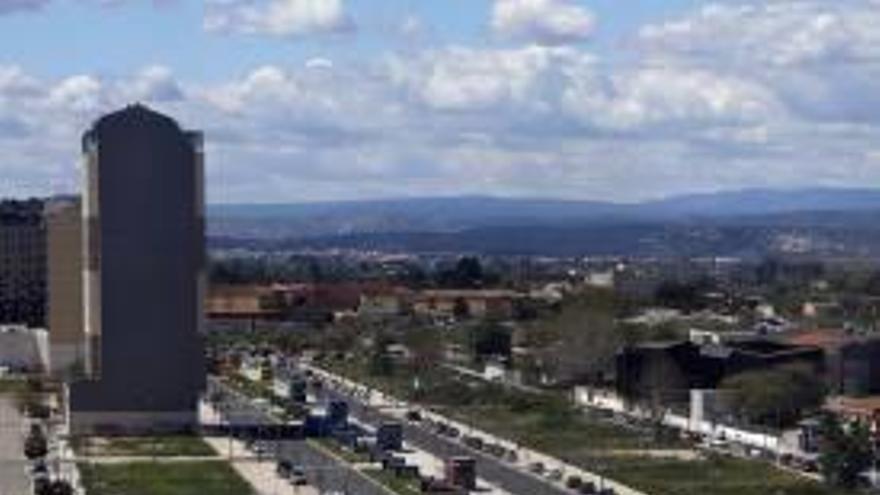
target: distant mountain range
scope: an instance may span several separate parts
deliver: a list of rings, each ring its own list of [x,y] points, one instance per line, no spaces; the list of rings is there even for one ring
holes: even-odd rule
[[[604,202],[478,197],[399,199],[300,204],[251,205],[214,205],[209,208],[209,233],[216,245],[233,245],[244,242],[276,245],[292,248],[344,248],[395,251],[441,251],[556,255],[621,254],[759,255],[774,251],[866,256],[880,253],[880,190],[858,189],[808,189],[788,191],[752,190],[683,196],[634,204]]]

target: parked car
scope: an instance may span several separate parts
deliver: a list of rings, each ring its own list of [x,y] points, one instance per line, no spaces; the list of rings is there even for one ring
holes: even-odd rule
[[[466,436],[463,440],[464,444],[469,447],[476,450],[482,450],[484,445],[484,441],[480,437],[472,436]]]
[[[296,486],[304,486],[308,484],[308,481],[302,468],[294,467],[291,473],[289,478],[291,485]]]
[[[505,455],[506,450],[503,446],[496,444],[487,444],[484,448],[485,451],[491,455],[496,457],[501,458]]]
[[[597,492],[596,488],[595,483],[591,482],[592,481],[587,481],[580,485],[578,490],[580,494],[587,495],[595,495]]]
[[[289,479],[293,471],[294,467],[291,461],[287,460],[280,460],[276,466],[276,472],[278,476],[284,479]]]
[[[557,481],[561,480],[563,476],[563,472],[562,470],[557,468],[552,470],[547,473],[547,478],[553,481]]]
[[[545,467],[543,463],[539,462],[532,462],[528,467],[529,471],[536,474],[541,474],[545,471]]]

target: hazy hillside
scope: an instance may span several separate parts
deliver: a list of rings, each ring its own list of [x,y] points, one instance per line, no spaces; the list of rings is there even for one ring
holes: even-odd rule
[[[815,226],[835,227],[845,225],[862,228],[872,228],[876,210],[880,212],[880,190],[841,189],[810,189],[791,191],[755,190],[686,196],[637,204],[620,204],[599,202],[475,197],[405,199],[274,205],[214,205],[209,208],[209,232],[212,237],[283,240],[372,234],[429,233],[463,234],[467,231],[505,227],[516,229],[534,227],[569,230],[574,226],[618,226],[622,224],[643,223],[652,224],[684,221],[733,223],[738,225]]]

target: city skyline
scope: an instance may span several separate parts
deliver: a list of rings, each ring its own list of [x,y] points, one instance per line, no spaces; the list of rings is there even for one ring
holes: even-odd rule
[[[0,160],[4,169],[0,196],[68,194],[78,189],[76,132],[102,113],[137,100],[174,115],[209,135],[208,198],[211,203],[282,202],[467,194],[631,201],[687,193],[748,188],[861,187],[880,181],[879,102],[872,85],[880,68],[880,7],[874,1],[648,1],[623,7],[609,0],[501,0],[436,2],[343,0],[108,1],[18,0],[0,6],[0,42],[17,48],[0,55]]]

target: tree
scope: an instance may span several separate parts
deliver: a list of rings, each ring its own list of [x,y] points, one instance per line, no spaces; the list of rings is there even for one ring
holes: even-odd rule
[[[41,431],[32,431],[26,439],[24,447],[24,452],[26,459],[33,460],[45,457],[48,453],[48,445],[45,437]]]
[[[508,358],[511,356],[512,334],[510,329],[500,324],[492,322],[482,324],[478,325],[472,329],[472,350],[475,361],[482,362],[486,357],[497,356]]]
[[[824,384],[821,379],[807,367],[798,365],[787,365],[768,370],[745,372],[726,379],[720,384],[720,389],[726,392],[730,404],[739,415],[752,423],[773,426],[780,428],[790,425],[798,420],[804,411],[818,408],[822,403],[826,392]]]
[[[452,269],[444,270],[440,272],[436,275],[438,285],[445,287],[472,289],[484,287],[491,282],[498,283],[498,277],[485,272],[479,259],[475,257],[461,257]]]
[[[685,283],[674,281],[668,281],[661,283],[655,292],[655,302],[661,306],[678,309],[685,312],[690,312],[705,309],[707,305],[704,299],[703,294],[713,288],[712,280],[704,279],[698,281]]]
[[[453,314],[457,320],[465,320],[471,317],[470,309],[466,300],[462,297],[459,297],[454,300],[453,310]]]
[[[611,293],[599,292],[591,292],[577,296],[571,300],[565,302],[559,314],[543,323],[537,330],[547,335],[543,338],[553,342],[540,353],[547,369],[559,382],[581,382],[596,383],[601,381],[607,371],[613,369],[616,354],[624,342],[624,336],[618,329],[615,321],[616,301]]]
[[[422,327],[407,332],[404,337],[404,341],[412,356],[412,361],[417,374],[423,373],[433,368],[442,360],[444,349],[444,342],[442,338],[434,329]]]
[[[394,363],[387,348],[394,342],[386,335],[382,334],[377,336],[375,339],[370,360],[370,373],[375,376],[390,376],[394,374]]]
[[[52,495],[74,495],[75,492],[72,486],[67,481],[61,480],[57,480],[52,482],[49,489],[49,493]]]
[[[849,489],[857,487],[860,474],[871,466],[874,460],[872,450],[870,432],[864,424],[857,422],[844,426],[836,416],[831,413],[824,415],[820,428],[820,454],[819,463],[823,474],[827,483],[833,486]]]

